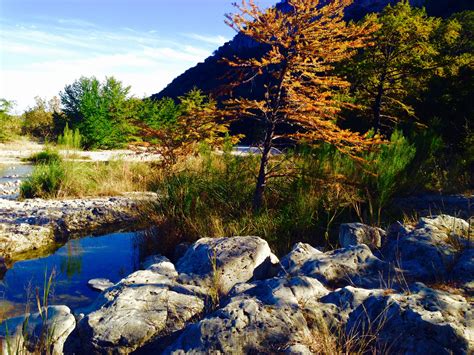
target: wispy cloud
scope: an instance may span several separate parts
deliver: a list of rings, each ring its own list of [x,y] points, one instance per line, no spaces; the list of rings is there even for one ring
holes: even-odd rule
[[[214,36],[209,36],[193,33],[187,33],[183,35],[188,38],[203,42],[210,44],[221,46],[222,45],[230,39],[220,35]]]
[[[5,20],[0,22],[0,97],[17,100],[17,110],[22,110],[31,105],[35,96],[50,97],[58,94],[65,86],[81,76],[96,76],[102,79],[106,76],[114,76],[126,84],[132,86],[133,93],[137,96],[150,95],[157,92],[183,71],[203,60],[219,45],[223,44],[227,39],[222,36],[208,36],[197,34],[186,34],[183,39],[169,40],[161,39],[157,30],[139,31],[129,28],[124,28],[112,31],[82,20],[68,19],[61,19],[47,23],[38,23],[23,25],[9,23]]]

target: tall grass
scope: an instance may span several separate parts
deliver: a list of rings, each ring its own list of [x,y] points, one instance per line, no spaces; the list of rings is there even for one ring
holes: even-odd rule
[[[74,150],[80,150],[82,147],[82,143],[83,139],[78,129],[72,130],[69,127],[68,123],[66,123],[66,125],[64,129],[63,134],[58,136],[58,140],[57,141],[58,145],[69,150],[69,149]]]
[[[154,184],[155,169],[149,163],[135,162],[129,162],[118,160],[107,162],[89,162],[65,161],[58,157],[53,159],[49,153],[44,152],[37,154],[37,164],[30,177],[20,185],[20,197],[25,198],[76,198],[92,196],[108,196],[120,194],[125,192],[148,191]]]
[[[221,155],[202,148],[198,157],[187,158],[175,166],[172,171],[166,172],[158,183],[159,201],[144,213],[157,227],[157,234],[172,240],[170,247],[180,241],[190,241],[202,237],[217,237],[239,235],[258,235],[270,242],[277,251],[286,252],[295,241],[303,241],[318,245],[332,247],[337,244],[337,225],[341,222],[352,221],[357,218],[372,224],[380,223],[383,209],[397,189],[399,183],[412,156],[413,148],[398,132],[392,138],[392,144],[382,147],[377,151],[367,153],[365,164],[357,163],[326,144],[316,148],[301,148],[296,151],[272,157],[268,167],[273,176],[267,182],[264,206],[256,215],[252,209],[251,203],[255,185],[255,173],[258,167],[258,156],[233,156],[228,146]],[[162,245],[169,244],[161,240]]]

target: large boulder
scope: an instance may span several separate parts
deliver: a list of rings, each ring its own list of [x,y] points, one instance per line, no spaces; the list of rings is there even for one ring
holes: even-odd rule
[[[275,306],[266,304],[255,298],[245,298],[229,302],[225,307],[221,308],[206,318],[197,323],[189,325],[178,338],[165,350],[164,354],[180,354],[231,353],[235,354],[256,353],[277,353],[286,348],[288,344],[303,343],[311,337],[304,317],[297,307],[289,305]]]
[[[355,285],[366,287],[379,287],[383,276],[387,271],[389,266],[373,255],[369,247],[364,244],[339,249],[324,253],[306,244],[298,243],[289,254],[282,259],[281,263],[284,270],[279,275],[304,275],[316,278],[326,285],[336,286]]]
[[[318,299],[328,294],[330,292],[316,279],[304,276],[297,276],[293,277],[279,277],[248,283],[237,284],[231,291],[228,299],[222,302],[223,306],[230,300],[235,301],[241,299],[253,298],[272,306],[283,306],[287,305],[298,306],[303,304],[309,300],[314,298]]]
[[[468,238],[469,224],[465,221],[461,219],[445,215],[442,215],[431,218],[421,218],[419,222],[415,227],[410,229],[404,228],[398,228],[396,233],[392,232],[389,236],[389,240],[381,252],[385,259],[401,268],[406,278],[410,280],[428,282],[447,280],[451,270],[455,265],[460,253],[466,248],[468,248]]]
[[[471,304],[462,296],[428,288],[422,284],[416,284],[410,289],[411,293],[399,294],[373,295],[368,298],[350,314],[346,329],[346,333],[358,338],[375,339],[377,344],[372,344],[391,353],[416,354],[470,354],[474,348],[474,312]]]
[[[181,329],[193,318],[204,311],[206,294],[196,287],[181,285],[166,276],[154,271],[151,264],[150,269],[135,272],[104,293],[102,297],[103,303],[98,309],[87,315],[79,322],[76,331],[66,345],[67,352],[82,354],[91,353],[101,354],[106,353],[129,353],[146,344],[156,338],[162,337]]]
[[[339,242],[342,248],[359,245],[360,244],[366,244],[372,249],[380,248],[382,244],[382,239],[386,237],[386,233],[382,228],[373,227],[360,223],[347,223],[345,224],[341,224],[339,232]]]
[[[301,276],[295,277],[283,277],[238,284],[232,289],[227,298],[222,301],[219,309],[198,323],[188,326],[176,341],[172,343],[165,353],[236,353],[263,352],[268,353],[285,351],[290,351],[289,344],[306,343],[311,337],[304,315],[301,311],[301,306],[311,299],[318,299],[329,292],[317,279]]]
[[[219,293],[223,294],[227,294],[235,284],[249,281],[253,279],[262,279],[271,276],[274,269],[278,263],[278,259],[273,255],[267,242],[259,237],[245,236],[240,237],[224,238],[205,238],[201,239],[192,245],[178,262],[176,268],[179,274],[178,280],[184,284],[192,284],[207,288],[218,288]]]
[[[56,355],[63,354],[64,343],[76,326],[76,321],[69,308],[65,306],[50,306],[43,309],[41,315],[38,313],[6,320],[0,326],[0,338],[2,346],[2,354],[24,354],[51,353]]]

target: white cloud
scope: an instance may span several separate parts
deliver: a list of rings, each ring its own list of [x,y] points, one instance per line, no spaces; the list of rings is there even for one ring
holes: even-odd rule
[[[183,35],[189,38],[193,39],[210,44],[220,46],[222,45],[230,39],[220,35],[214,36],[210,36],[202,35],[194,33],[188,33]]]
[[[82,76],[95,76],[102,80],[107,76],[114,76],[126,85],[132,85],[132,94],[140,97],[150,95],[159,91],[175,77],[190,67],[202,61],[218,46],[227,40],[221,36],[204,36],[197,34],[185,35],[189,39],[178,42],[159,38],[156,31],[146,31],[142,32],[131,29],[125,29],[110,31],[80,20],[61,19],[47,26],[39,24],[16,25],[0,22],[0,97],[17,101],[17,113],[34,104],[34,97],[39,96],[49,98],[58,94],[65,86]]]

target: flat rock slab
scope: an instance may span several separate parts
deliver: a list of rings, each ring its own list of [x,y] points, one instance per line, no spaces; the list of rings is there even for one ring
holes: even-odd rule
[[[156,194],[140,194],[136,193],[118,197],[59,200],[52,200],[34,199],[22,201],[12,201],[0,199],[0,256],[11,259],[16,255],[30,251],[43,248],[55,242],[62,242],[68,239],[70,235],[82,235],[112,228],[118,229],[137,222],[136,210],[139,202],[155,198]]]
[[[102,278],[98,278],[96,279],[92,279],[88,281],[88,286],[97,291],[102,292],[111,287],[115,284],[108,279]]]
[[[167,335],[183,328],[189,320],[202,312],[204,308],[203,293],[196,295],[193,288],[180,285],[166,277],[151,270],[142,270],[134,273],[103,294],[104,304],[81,320],[75,332],[66,345],[66,352],[80,354],[129,353],[146,344],[155,338]]]

